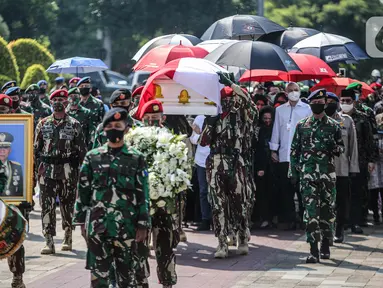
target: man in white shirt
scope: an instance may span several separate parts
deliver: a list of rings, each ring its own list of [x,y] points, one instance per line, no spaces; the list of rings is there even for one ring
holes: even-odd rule
[[[278,219],[278,223],[285,223],[289,225],[286,229],[295,229],[295,210],[294,197],[298,187],[297,183],[292,183],[288,178],[288,173],[290,158],[290,150],[297,123],[301,120],[311,115],[312,113],[310,106],[300,100],[300,88],[296,82],[290,82],[286,87],[286,92],[288,95],[288,102],[276,108],[275,116],[275,120],[272,133],[272,137],[270,143],[271,156],[276,167],[276,186],[279,203],[276,203],[279,212]],[[302,207],[300,193],[297,194],[300,202],[300,207]],[[303,208],[300,208],[300,217],[303,217]]]
[[[195,161],[199,186],[200,200],[201,213],[202,223],[197,229],[199,231],[210,231],[211,215],[211,208],[210,204],[208,200],[208,185],[206,175],[206,160],[210,153],[210,147],[204,147],[198,144],[199,137],[202,131],[203,124],[205,120],[205,116],[201,115],[196,117],[192,125],[193,129],[193,133],[190,138],[190,142],[195,145],[197,145],[197,149],[195,155]]]

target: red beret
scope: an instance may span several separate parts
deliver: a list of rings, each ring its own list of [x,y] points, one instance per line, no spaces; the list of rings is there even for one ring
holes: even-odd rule
[[[77,84],[81,79],[82,78],[77,77],[73,77],[75,78],[70,79],[69,84],[73,83]]]
[[[0,94],[0,105],[7,106],[10,108],[12,108],[12,101],[11,97],[8,96],[4,94]]]
[[[144,88],[144,86],[141,86],[137,88],[133,91],[132,96],[132,98],[136,96],[141,95],[142,92]]]
[[[51,100],[56,97],[63,97],[68,98],[68,91],[63,89],[61,89],[54,91],[50,96],[50,100]]]
[[[373,82],[375,83],[370,84],[370,87],[375,90],[383,88],[381,87],[383,86],[379,83]]]
[[[161,102],[156,99],[155,100],[147,101],[149,102],[145,103],[141,110],[140,117],[140,119],[142,119],[145,113],[162,113],[163,111],[163,107]]]
[[[232,97],[233,95],[233,89],[231,87],[225,86],[225,87],[221,89],[221,98]]]

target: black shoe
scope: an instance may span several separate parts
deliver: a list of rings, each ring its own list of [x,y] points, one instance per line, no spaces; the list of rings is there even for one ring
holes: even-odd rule
[[[330,259],[330,247],[329,242],[330,242],[328,238],[323,238],[321,243],[320,256],[321,259]]]
[[[344,240],[344,230],[343,225],[339,224],[336,225],[334,241],[336,243],[342,243]]]
[[[363,234],[363,232],[362,228],[358,225],[352,225],[351,228],[352,233],[357,234]]]
[[[315,243],[310,243],[310,254],[306,259],[306,263],[311,264],[319,263],[320,261],[319,257],[318,242],[313,242]]]
[[[380,218],[379,213],[375,212],[377,213],[374,213],[373,217],[374,221],[374,225],[378,226],[379,224],[380,226]]]
[[[210,220],[203,220],[201,224],[198,226],[196,230],[199,231],[210,231]]]
[[[367,220],[363,220],[363,222],[359,225],[362,227],[368,227],[369,225],[368,226],[368,221]]]

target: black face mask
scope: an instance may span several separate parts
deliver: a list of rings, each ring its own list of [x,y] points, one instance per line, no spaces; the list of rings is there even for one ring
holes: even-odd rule
[[[80,89],[80,93],[82,96],[86,96],[90,94],[90,88],[80,88],[79,91]]]
[[[329,103],[325,109],[325,113],[329,116],[330,116],[330,117],[334,115],[337,110],[338,106],[338,104],[336,103]]]
[[[314,104],[310,104],[311,109],[313,113],[313,114],[317,114],[318,115],[322,113],[325,109],[325,104],[322,104],[316,103]]]
[[[39,99],[38,95],[36,94],[29,94],[28,97],[29,101],[32,102],[37,101],[35,100]]]
[[[124,134],[124,130],[110,129],[112,130],[109,130],[105,131],[106,136],[110,142],[115,143],[117,143],[123,140]]]
[[[46,89],[44,88],[40,88],[39,91],[40,94],[45,94],[46,93]]]

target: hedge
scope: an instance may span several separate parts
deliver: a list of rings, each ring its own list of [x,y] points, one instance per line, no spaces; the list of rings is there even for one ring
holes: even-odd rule
[[[46,69],[55,61],[54,57],[43,45],[39,44],[36,40],[30,39],[25,39],[21,38],[16,40],[9,43],[8,46],[13,52],[17,60],[18,68],[19,66],[20,77],[23,79],[28,68],[34,64],[40,64]],[[51,80],[58,76],[54,75],[56,74],[51,74],[50,77]]]
[[[29,85],[34,84],[35,84],[40,80],[45,80],[49,83],[49,76],[45,69],[42,65],[38,64],[35,64],[31,66],[26,70],[25,75],[22,82],[20,86],[22,89],[26,89]]]
[[[20,78],[19,69],[16,60],[15,56],[12,51],[7,45],[7,43],[1,36],[0,38],[0,75],[5,77],[7,77],[8,81],[12,80],[16,80],[18,84],[20,80]],[[4,83],[3,77],[2,78],[0,83],[1,85],[3,81]]]
[[[7,82],[12,80],[14,80],[9,77],[5,75],[1,75],[0,73],[0,87],[1,87]]]

